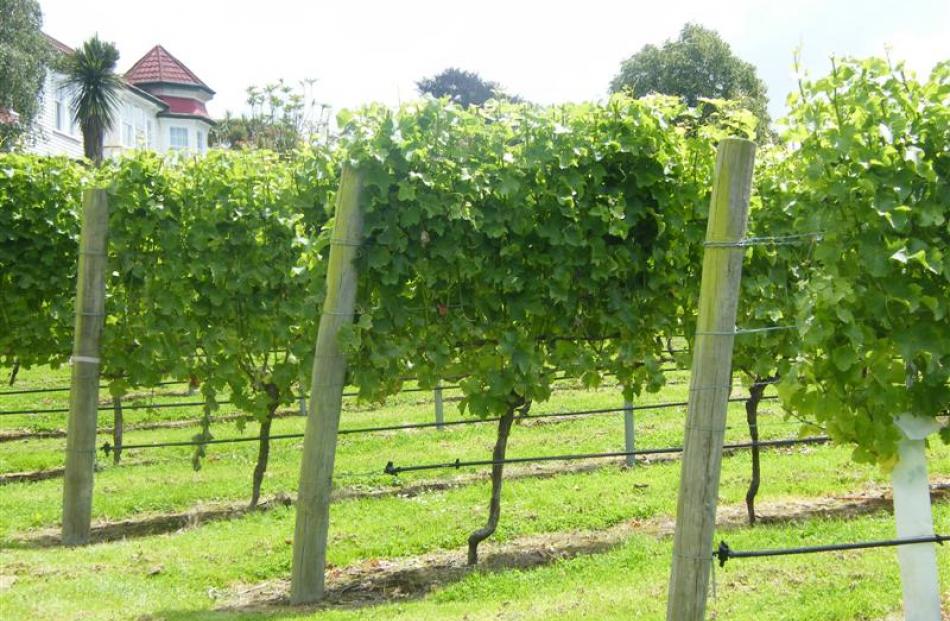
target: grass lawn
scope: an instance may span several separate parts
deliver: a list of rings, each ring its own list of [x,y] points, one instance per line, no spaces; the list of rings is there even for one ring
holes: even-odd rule
[[[267,602],[270,595],[280,595],[289,575],[294,508],[282,507],[186,529],[71,549],[30,547],[22,539],[59,526],[62,479],[10,484],[0,488],[0,615],[4,619],[204,619],[247,618],[384,619],[663,619],[672,540],[660,527],[675,515],[679,461],[667,460],[625,468],[615,459],[508,467],[499,532],[485,545],[485,554],[510,552],[510,560],[473,573],[438,571],[438,561],[459,556],[469,532],[484,522],[489,490],[484,470],[427,471],[392,477],[381,472],[387,460],[401,465],[487,458],[493,442],[494,425],[488,424],[343,436],[338,449],[336,486],[342,497],[333,505],[329,561],[340,581],[384,573],[383,569],[431,568],[423,576],[360,602],[350,601],[324,609],[294,610]],[[733,561],[716,571],[717,592],[708,616],[723,619],[883,619],[900,613],[900,585],[894,549]],[[94,520],[111,521],[189,510],[212,503],[242,503],[248,500],[256,443],[211,446],[201,471],[191,469],[189,448],[131,449],[118,467],[104,459],[96,480]],[[779,518],[787,508],[886,487],[887,477],[875,468],[853,464],[847,447],[801,446],[763,451],[762,513]],[[893,518],[880,509],[859,515],[843,513],[748,528],[729,521],[717,536],[739,550],[894,537]],[[527,421],[512,430],[510,457],[624,450],[622,413]],[[425,393],[404,393],[382,408],[347,402],[342,428],[432,421],[432,405]],[[35,438],[0,443],[0,473],[61,467],[63,438]],[[638,448],[680,445],[684,408],[636,412]],[[586,391],[566,382],[549,403],[535,405],[533,412],[619,407],[623,401],[615,386]],[[294,492],[299,468],[300,440],[275,441],[263,493]],[[724,458],[719,502],[739,514],[748,482],[749,454],[741,450]],[[0,416],[0,431],[62,429],[65,416]],[[764,402],[760,426],[764,439],[796,435],[798,424],[784,419],[773,402]],[[0,410],[52,407],[65,403],[66,394],[0,396]],[[196,428],[126,431],[127,444],[189,439]],[[127,424],[197,417],[197,409],[129,410]],[[65,371],[23,370],[15,388],[64,385]],[[950,473],[950,448],[934,444],[929,452],[931,478],[945,481]],[[742,403],[730,407],[728,443],[748,439]],[[638,404],[685,400],[686,385],[674,384],[639,400]],[[287,416],[274,424],[273,434],[303,431],[303,418]],[[939,549],[943,592],[950,598],[950,550]],[[171,387],[143,397],[156,403],[188,400]],[[950,505],[936,504],[937,532],[950,531]],[[221,422],[213,429],[217,437],[241,436],[232,422]],[[604,544],[567,553],[561,548],[589,539]],[[446,404],[446,421],[460,418],[452,403]],[[103,410],[99,424],[109,426],[112,414]],[[257,424],[248,424],[243,435],[256,435]]]

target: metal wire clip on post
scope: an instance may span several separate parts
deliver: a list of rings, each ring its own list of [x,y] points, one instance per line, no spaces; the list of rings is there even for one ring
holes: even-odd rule
[[[744,248],[761,245],[791,245],[801,243],[808,241],[820,241],[823,237],[823,233],[819,232],[812,232],[808,233],[781,236],[773,236],[753,237],[737,240],[706,240],[703,245],[708,248]]]

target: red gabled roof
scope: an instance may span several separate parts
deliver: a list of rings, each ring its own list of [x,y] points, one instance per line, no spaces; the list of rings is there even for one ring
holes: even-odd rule
[[[189,69],[160,45],[156,45],[132,66],[124,77],[131,84],[147,84],[164,83],[199,87],[213,94],[212,90]]]
[[[168,105],[168,109],[161,113],[163,115],[181,115],[202,117],[210,121],[211,119],[202,101],[194,99],[168,96],[160,96],[160,99]]]

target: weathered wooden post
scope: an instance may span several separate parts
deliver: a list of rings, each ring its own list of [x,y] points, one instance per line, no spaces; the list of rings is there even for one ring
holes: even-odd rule
[[[434,389],[435,419],[437,429],[441,430],[444,429],[444,419],[443,396],[443,391],[441,381],[439,381]]]
[[[703,621],[709,577],[728,399],[731,391],[732,357],[738,297],[744,251],[741,241],[745,235],[754,161],[755,145],[752,141],[730,138],[719,143],[704,252],[696,334],[692,367],[688,411],[684,434],[685,449],[683,455],[667,614],[668,621]]]
[[[84,191],[81,225],[75,321],[70,394],[70,408],[67,432],[62,525],[62,540],[65,545],[80,545],[88,542],[90,533],[94,468],[95,464],[98,398],[100,367],[100,339],[103,326],[108,222],[107,192],[101,188]]]
[[[632,454],[635,449],[635,432],[633,408],[633,404],[631,400],[624,399],[624,420],[625,442],[625,452],[628,453],[625,458],[626,464],[629,467],[636,465],[635,455]]]
[[[337,339],[340,327],[353,322],[357,289],[357,273],[353,264],[362,238],[362,215],[359,203],[362,183],[360,172],[344,165],[337,197],[334,226],[328,263],[326,295],[319,325],[312,376],[308,419],[306,425],[297,503],[292,567],[291,602],[297,604],[317,601],[323,597],[324,590],[331,487],[346,368],[346,361]]]

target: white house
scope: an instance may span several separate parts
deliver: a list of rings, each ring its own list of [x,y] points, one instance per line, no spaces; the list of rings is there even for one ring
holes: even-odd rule
[[[104,147],[106,156],[116,155],[125,150],[146,148],[158,151],[181,150],[203,153],[207,148],[208,133],[213,124],[204,104],[213,97],[214,92],[188,68],[160,45],[155,45],[123,75],[125,87],[120,94],[120,103],[113,128],[105,136]],[[28,149],[34,152],[51,155],[83,156],[82,136],[78,126],[72,121],[70,92],[64,86],[64,75],[50,69],[46,79],[43,108],[37,119],[36,142]],[[56,51],[67,54],[74,50],[48,36]]]

